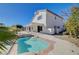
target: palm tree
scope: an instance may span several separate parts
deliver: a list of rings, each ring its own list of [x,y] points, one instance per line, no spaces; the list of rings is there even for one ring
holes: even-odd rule
[[[12,40],[17,38],[17,37],[14,32],[8,30],[10,29],[7,27],[0,27],[0,54],[2,50],[6,51],[4,50],[7,49],[5,45],[8,44],[9,44],[10,40],[11,42]]]

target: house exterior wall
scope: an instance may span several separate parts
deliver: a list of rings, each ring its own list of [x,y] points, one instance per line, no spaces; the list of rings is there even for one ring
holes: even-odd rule
[[[38,10],[33,18],[33,21],[32,22],[36,23],[40,23],[45,25],[46,27],[46,10],[40,10],[39,12]],[[40,16],[42,16],[42,19],[38,20],[39,15]]]
[[[51,30],[55,28],[53,27],[55,26],[60,27],[56,29],[57,33],[58,33],[63,30],[63,24],[64,26],[63,18],[61,18],[58,16],[51,13],[47,11],[46,14],[46,28],[51,28]],[[54,31],[55,30],[53,30],[53,31]]]

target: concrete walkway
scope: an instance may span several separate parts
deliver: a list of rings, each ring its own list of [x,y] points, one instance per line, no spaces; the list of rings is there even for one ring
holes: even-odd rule
[[[54,49],[49,52],[48,54],[51,55],[78,55],[79,53],[79,47],[78,47],[74,44],[68,41],[57,38],[52,35],[48,35],[39,33],[30,33],[36,36],[38,36],[42,38],[44,38],[48,40],[54,41],[55,42],[54,45]],[[52,46],[53,46],[53,45],[52,44]]]

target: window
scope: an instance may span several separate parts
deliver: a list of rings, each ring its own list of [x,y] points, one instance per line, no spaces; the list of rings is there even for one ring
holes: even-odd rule
[[[42,19],[42,15],[40,15],[39,17],[38,15],[38,20]]]

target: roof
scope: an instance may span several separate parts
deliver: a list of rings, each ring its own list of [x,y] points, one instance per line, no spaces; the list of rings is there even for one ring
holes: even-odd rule
[[[64,19],[64,18],[51,11],[47,9],[45,10],[47,11],[63,19]]]

